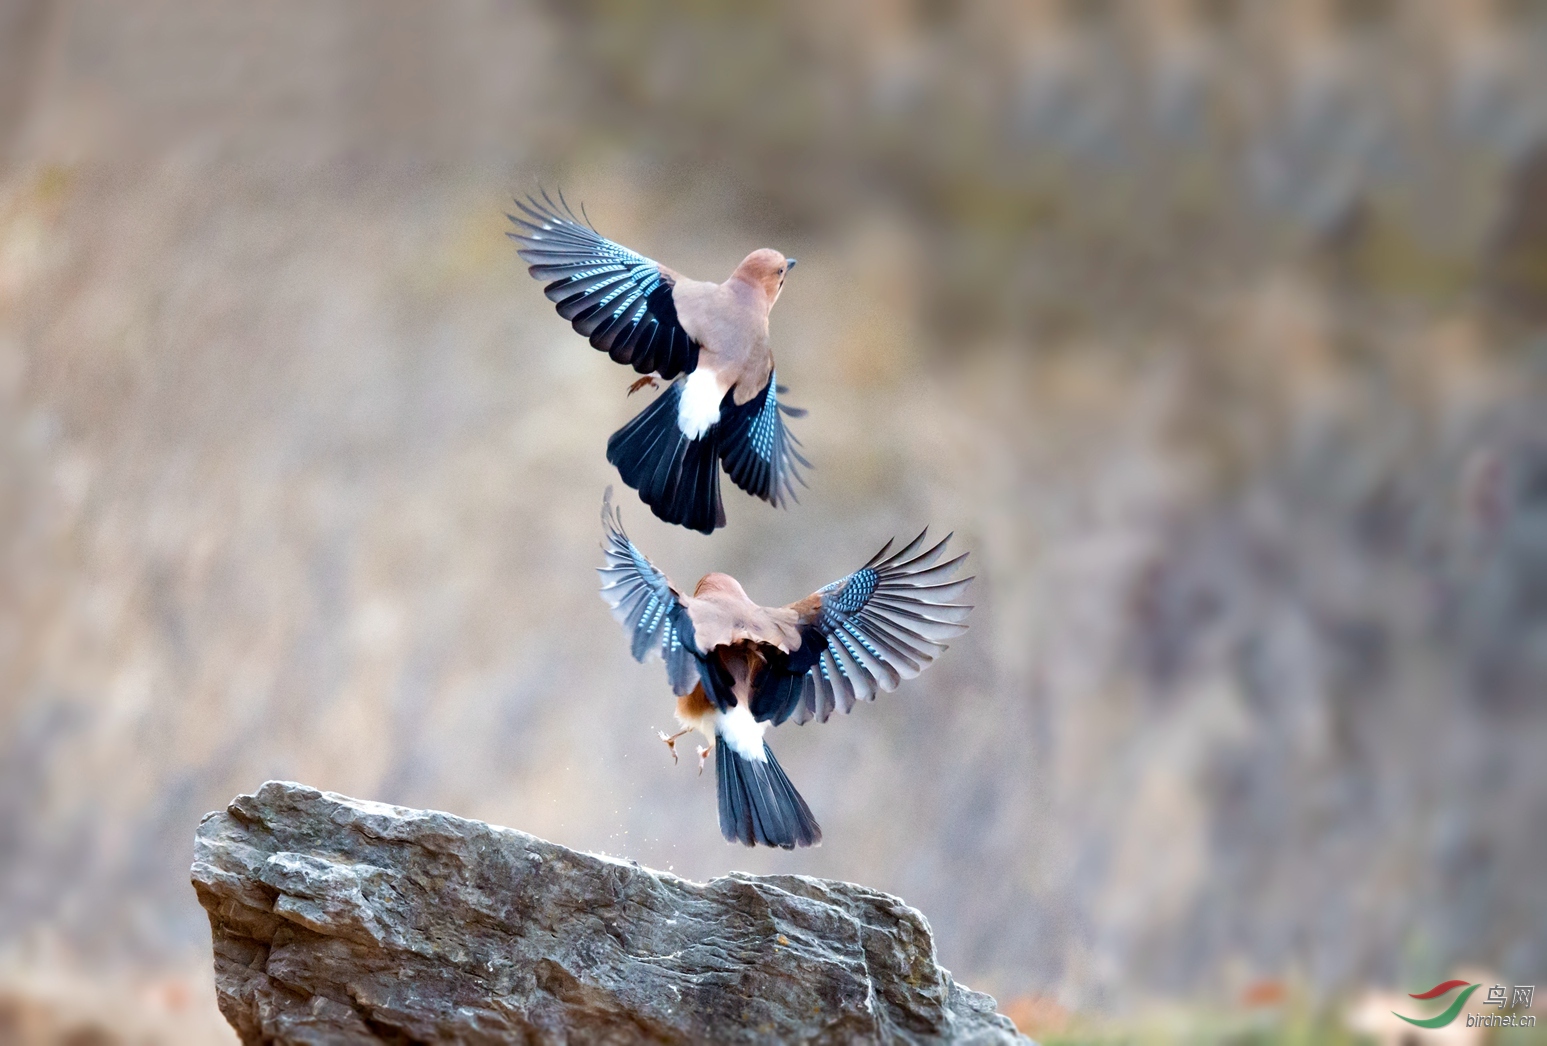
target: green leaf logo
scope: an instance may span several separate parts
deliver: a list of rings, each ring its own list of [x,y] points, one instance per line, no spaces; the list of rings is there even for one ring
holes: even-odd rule
[[[1428,1019],[1418,1019],[1405,1016],[1392,1011],[1393,1015],[1417,1027],[1428,1029],[1435,1029],[1446,1026],[1455,1020],[1469,998],[1480,985],[1459,980],[1451,980],[1439,984],[1424,993],[1411,993],[1410,997],[1424,1000],[1438,998],[1459,987],[1465,988],[1442,1013]]]

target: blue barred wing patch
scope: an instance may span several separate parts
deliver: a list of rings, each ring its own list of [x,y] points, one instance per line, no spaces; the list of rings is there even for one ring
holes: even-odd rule
[[[850,614],[861,610],[875,590],[879,576],[874,568],[867,567],[825,587],[820,592],[823,596],[823,615],[831,615],[835,620],[839,615]]]

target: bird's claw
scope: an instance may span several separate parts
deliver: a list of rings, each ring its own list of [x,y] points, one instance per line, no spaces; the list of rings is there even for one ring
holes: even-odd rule
[[[677,733],[669,735],[662,731],[657,731],[659,739],[666,744],[670,750],[673,758],[674,765],[678,764],[678,755],[675,748],[676,740],[690,731],[687,729],[683,729]]]
[[[678,755],[675,748],[676,739],[674,736],[668,735],[663,731],[658,731],[659,739],[666,744],[670,751],[673,759],[674,765],[678,764]]]
[[[699,757],[698,774],[701,776],[704,770],[711,749],[701,745],[697,749],[698,759]]]
[[[655,377],[652,375],[645,375],[631,384],[627,391],[627,395],[630,396],[640,389],[647,386],[654,389],[659,387]]]

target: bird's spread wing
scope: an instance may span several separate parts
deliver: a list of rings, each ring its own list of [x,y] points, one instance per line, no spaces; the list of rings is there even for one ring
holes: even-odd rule
[[[739,488],[780,508],[795,500],[795,482],[805,485],[797,466],[811,467],[798,450],[799,442],[785,427],[782,416],[800,417],[806,413],[779,402],[778,396],[787,390],[777,384],[776,373],[771,373],[763,391],[738,407],[734,402],[734,391],[728,392],[722,406],[720,454],[726,471]]]
[[[635,547],[622,528],[621,517],[611,506],[611,487],[607,490],[603,504],[605,566],[597,570],[603,581],[601,595],[630,636],[632,656],[642,663],[654,653],[664,661],[674,693],[680,696],[689,693],[701,679],[692,623],[669,580]]]
[[[562,199],[555,205],[545,192],[542,199],[515,200],[521,215],[507,215],[517,228],[508,235],[521,245],[518,254],[529,263],[532,277],[549,282],[543,290],[562,316],[597,349],[643,374],[657,373],[666,381],[696,368],[699,346],[681,325],[675,306],[672,277],[658,263],[601,236],[589,224],[578,219]]]
[[[835,708],[848,713],[857,699],[872,700],[878,691],[893,691],[902,680],[915,677],[946,648],[946,641],[963,633],[970,606],[953,603],[973,579],[950,580],[967,554],[938,563],[950,536],[920,553],[928,530],[890,556],[890,540],[866,566],[794,605],[802,610],[802,647],[782,658],[776,652],[754,688],[753,715],[777,724],[792,716],[801,723],[813,718],[824,722]]]

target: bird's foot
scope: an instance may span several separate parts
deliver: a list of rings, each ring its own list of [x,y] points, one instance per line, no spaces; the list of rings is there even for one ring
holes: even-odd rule
[[[697,749],[698,759],[699,757],[698,774],[701,776],[704,770],[711,749],[701,745]]]
[[[658,731],[658,735],[661,741],[665,743],[670,750],[673,760],[675,766],[678,762],[678,755],[675,748],[676,739],[689,732],[689,730],[685,729],[673,735],[668,735],[662,731]]]
[[[659,387],[657,380],[653,375],[645,375],[631,384],[627,391],[627,395],[630,396],[640,389],[647,386],[654,389]]]

